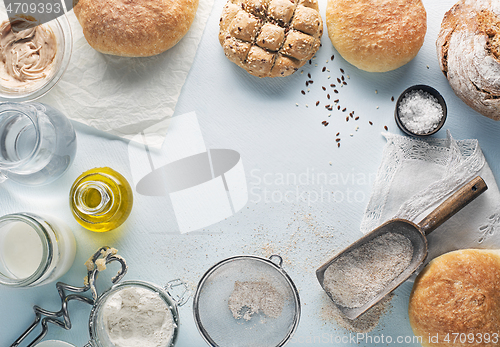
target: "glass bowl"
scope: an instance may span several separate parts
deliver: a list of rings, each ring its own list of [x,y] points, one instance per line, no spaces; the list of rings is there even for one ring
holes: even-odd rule
[[[211,267],[204,275],[198,284],[193,303],[193,311],[196,325],[202,336],[210,346],[227,347],[231,346],[246,347],[275,347],[285,345],[289,340],[297,328],[300,316],[300,302],[297,290],[293,282],[282,268],[282,258],[274,254],[268,259],[255,256],[235,256],[224,260]]]
[[[67,68],[71,57],[73,43],[71,29],[67,16],[63,14],[57,18],[41,25],[49,27],[53,31],[57,44],[57,51],[55,57],[54,66],[47,77],[27,87],[12,87],[6,86],[0,79],[0,102],[4,102],[8,101],[15,102],[31,101],[41,97],[51,90],[60,80]],[[4,7],[0,5],[0,25],[10,19]]]
[[[401,130],[408,135],[418,137],[424,137],[432,135],[438,132],[443,126],[446,120],[447,116],[447,108],[446,103],[444,99],[440,93],[435,89],[427,85],[415,85],[410,87],[403,91],[397,100],[394,114],[396,123]],[[434,129],[428,132],[424,133],[417,133],[410,130],[405,126],[403,121],[401,120],[399,108],[400,104],[407,94],[416,90],[422,91],[427,93],[436,98],[438,102],[442,109],[443,114],[440,121]]]

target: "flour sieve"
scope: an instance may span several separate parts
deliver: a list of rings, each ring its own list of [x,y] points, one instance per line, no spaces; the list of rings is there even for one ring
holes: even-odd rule
[[[211,267],[204,275],[199,283],[194,297],[193,306],[195,322],[202,336],[209,345],[223,347],[261,347],[282,346],[289,340],[296,329],[300,318],[300,302],[298,292],[293,282],[282,268],[282,257],[273,254],[269,259],[253,256],[236,256],[228,258]]]

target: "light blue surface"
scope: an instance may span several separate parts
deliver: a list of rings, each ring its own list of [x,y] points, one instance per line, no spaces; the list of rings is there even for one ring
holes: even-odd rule
[[[316,59],[292,76],[280,79],[261,79],[251,76],[225,58],[217,39],[219,16],[225,0],[216,0],[192,67],[179,99],[175,115],[196,111],[207,148],[227,148],[240,152],[249,190],[249,200],[246,206],[232,217],[197,232],[180,235],[169,198],[153,198],[137,195],[132,213],[125,225],[112,232],[99,234],[84,230],[72,218],[68,204],[68,193],[73,180],[82,172],[94,166],[110,166],[132,179],[126,143],[76,123],[79,146],[74,164],[60,180],[46,187],[26,188],[9,181],[0,186],[0,214],[23,211],[50,213],[66,221],[74,231],[78,246],[76,261],[71,270],[61,280],[69,284],[81,285],[85,270],[83,263],[100,245],[114,246],[128,261],[129,271],[125,278],[149,281],[160,285],[179,277],[194,289],[201,276],[210,266],[227,257],[239,254],[266,256],[276,253],[284,258],[284,267],[299,289],[302,305],[302,317],[298,328],[289,346],[367,346],[388,344],[375,341],[391,335],[394,345],[418,346],[418,343],[395,343],[398,336],[409,338],[413,336],[408,320],[407,307],[411,283],[406,283],[398,289],[389,309],[383,316],[377,328],[368,334],[374,343],[359,340],[328,316],[330,302],[316,280],[314,271],[334,253],[360,237],[359,226],[381,158],[385,141],[381,135],[386,124],[391,132],[400,133],[393,119],[394,104],[391,100],[407,87],[416,84],[428,84],[440,91],[448,104],[448,120],[437,136],[444,137],[447,128],[456,139],[477,138],[496,177],[500,178],[499,142],[500,124],[474,112],[456,97],[439,69],[434,44],[443,15],[456,1],[424,1],[428,16],[428,29],[424,46],[413,61],[396,71],[380,74],[362,72],[345,62],[333,48],[325,31]],[[38,288],[19,290],[0,288],[0,346],[9,346],[33,320],[32,306],[36,304],[50,310],[59,310],[60,304],[54,283]],[[87,322],[90,311],[88,305],[72,302],[70,306],[73,328],[68,332],[52,325],[47,339],[60,339],[82,347],[88,340]],[[190,302],[179,309],[181,325],[177,347],[206,346],[195,326]],[[328,86],[341,76],[340,67],[350,78],[337,96]],[[327,111],[323,106],[337,98],[348,111]],[[111,266],[111,271],[102,274],[98,281],[102,289],[118,268]],[[309,72],[314,82],[306,95],[302,95]],[[352,109],[360,119],[346,122],[345,118]],[[327,102],[322,86],[330,90],[331,101]],[[341,133],[341,148],[335,141],[337,132]],[[322,2],[322,15],[324,20],[326,3]],[[331,71],[322,72],[323,66]]]

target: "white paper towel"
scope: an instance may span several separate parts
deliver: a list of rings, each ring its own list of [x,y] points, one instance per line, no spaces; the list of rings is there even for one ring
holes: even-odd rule
[[[200,0],[195,19],[189,31],[178,44],[169,50],[157,56],[142,58],[127,58],[101,54],[89,46],[83,35],[81,27],[72,10],[67,14],[72,28],[74,46],[70,63],[65,74],[59,83],[39,101],[50,104],[59,109],[71,119],[104,131],[130,140],[147,128],[144,135],[149,146],[159,148],[165,138],[170,118],[173,114],[182,87],[192,64],[207,20],[213,6],[214,0]]]

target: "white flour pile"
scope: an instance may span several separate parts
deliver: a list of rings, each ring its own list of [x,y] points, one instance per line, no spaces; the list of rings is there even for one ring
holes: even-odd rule
[[[413,247],[409,239],[398,233],[387,233],[377,237],[361,246],[337,258],[326,270],[324,276],[324,287],[336,303],[345,307],[353,308],[360,307],[374,298],[394,279],[408,267],[412,259]]]
[[[140,287],[129,287],[118,291],[110,296],[102,307],[105,332],[108,334],[109,339],[115,347],[164,347],[169,346],[173,336],[175,324],[169,308],[165,302],[156,292]]]
[[[236,281],[234,285],[234,289],[228,301],[228,306],[232,313],[235,319],[242,319],[249,321],[252,317],[252,316],[260,311],[267,317],[272,318],[277,318],[281,315],[284,305],[284,300],[282,295],[270,284],[266,282],[242,282]]]

